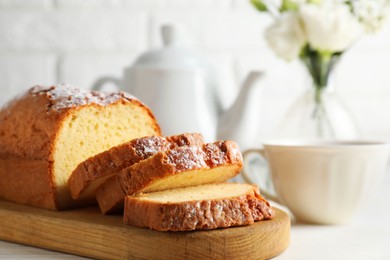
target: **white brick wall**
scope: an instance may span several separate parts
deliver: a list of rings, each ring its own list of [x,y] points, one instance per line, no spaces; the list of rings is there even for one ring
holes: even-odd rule
[[[107,75],[120,76],[124,67],[130,65],[139,54],[151,48],[161,47],[159,31],[161,25],[168,22],[179,22],[185,24],[191,32],[193,42],[192,47],[207,58],[215,69],[221,90],[228,104],[233,101],[234,91],[250,69],[264,70],[268,74],[263,82],[263,96],[260,100],[265,111],[264,116],[260,119],[264,122],[263,135],[271,131],[294,98],[304,90],[304,76],[298,63],[289,64],[277,58],[268,48],[262,36],[262,30],[271,22],[268,16],[259,14],[249,4],[249,0],[68,0],[0,0],[0,105],[20,91],[36,84],[47,84],[65,82],[87,88],[100,76]],[[365,135],[369,138],[381,137],[390,140],[390,91],[390,25],[379,34],[365,39],[360,42],[346,54],[337,73],[337,90],[351,107]],[[232,92],[223,91],[232,88]]]
[[[0,10],[0,22],[1,26],[0,43],[0,50],[31,51],[45,51],[49,50],[59,52],[111,51],[124,50],[129,50],[140,51],[144,49],[147,41],[146,34],[146,15],[143,13],[136,13],[124,10],[112,10],[108,12],[102,9],[92,11],[88,8],[75,10],[70,9],[41,11],[42,10]]]
[[[56,81],[56,56],[52,54],[21,53],[13,54],[4,53],[0,54],[0,103],[3,103],[11,97],[28,88],[33,85],[42,84],[50,84]]]
[[[125,53],[111,53],[109,54],[101,54],[97,55],[93,54],[72,54],[64,55],[60,58],[59,65],[59,69],[58,82],[69,83],[76,86],[85,87],[90,87],[97,78],[104,76],[112,76],[120,78],[122,75],[122,69],[128,65],[129,60],[134,60],[135,54]],[[69,79],[73,79],[70,83]]]

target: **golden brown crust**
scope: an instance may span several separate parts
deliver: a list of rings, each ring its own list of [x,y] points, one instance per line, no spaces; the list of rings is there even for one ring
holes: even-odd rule
[[[52,175],[52,152],[57,133],[59,130],[62,122],[67,115],[68,111],[64,110],[58,111],[49,111],[50,101],[47,97],[40,95],[33,94],[31,88],[26,94],[13,100],[4,107],[0,112],[0,155],[3,159],[1,165],[2,179],[5,178],[0,184],[0,197],[12,201],[24,204],[51,209],[58,209]],[[14,188],[7,188],[10,182],[15,184]],[[38,185],[25,185],[35,183],[33,179],[37,179]],[[34,167],[39,161],[40,167]],[[20,167],[17,166],[19,160],[20,162]]]
[[[160,152],[153,156],[121,171],[111,177],[99,187],[96,194],[96,198],[102,213],[105,214],[117,213],[123,210],[123,202],[124,198],[123,194],[128,195],[135,194],[143,191],[149,185],[155,181],[170,176],[178,174],[182,172],[194,170],[208,170],[219,166],[236,165],[234,174],[238,174],[242,167],[242,158],[236,143],[232,141],[219,141],[217,142],[203,145],[202,147],[198,146],[187,146],[179,147],[164,152]],[[120,187],[122,192],[114,191]],[[230,172],[225,176],[230,176]]]
[[[152,201],[139,200],[138,197],[126,196],[125,201],[125,207],[123,219],[125,224],[141,227],[145,227],[160,231],[180,231],[203,230],[222,228],[233,226],[239,226],[252,224],[256,221],[271,219],[274,214],[272,209],[267,201],[262,198],[255,188],[240,196],[231,197],[227,194],[225,199],[207,199],[196,201],[190,201],[175,203],[164,203]]]
[[[27,94],[13,101],[0,111],[0,153],[5,154],[11,154],[25,158],[43,160],[48,161],[51,153],[54,140],[60,124],[66,114],[65,109],[60,112],[47,111],[50,102],[46,97],[39,95],[33,95],[30,91]]]
[[[102,107],[122,103],[130,103],[144,107],[147,112],[154,119],[150,110],[138,100],[125,93],[114,93],[105,95],[100,93],[81,90],[66,86],[68,90],[64,90],[64,86],[43,87],[38,86],[30,89],[23,95],[11,101],[0,110],[0,157],[3,158],[0,171],[4,180],[0,182],[0,198],[35,206],[52,209],[59,209],[63,206],[58,203],[56,196],[56,190],[53,173],[53,153],[58,134],[65,119],[71,116],[74,112],[87,106],[95,106]],[[14,158],[18,158],[23,166],[14,168],[15,163]],[[162,132],[156,122],[154,129],[157,134]],[[14,190],[7,188],[10,184],[19,184]],[[39,162],[39,167],[32,166],[28,169],[30,164],[35,165]],[[39,185],[34,185],[35,181],[39,182]],[[25,188],[20,188],[23,182]],[[23,169],[26,171],[17,172]]]
[[[55,198],[55,194],[52,188],[50,180],[47,175],[48,162],[44,160],[31,160],[11,155],[6,155],[2,154],[0,157],[0,199],[3,199],[16,202],[22,204],[26,204],[34,206],[47,208],[52,210],[56,209]]]
[[[154,136],[149,136],[135,139],[123,144],[113,147],[110,149],[94,156],[79,164],[70,177],[68,183],[73,199],[93,198],[95,194],[95,189],[99,186],[97,182],[103,181],[114,174],[142,160],[146,159],[160,151],[165,151],[176,147],[190,145],[201,145],[204,143],[202,134],[196,133],[185,133],[183,134],[168,137]]]
[[[235,164],[240,164],[242,167],[242,155],[238,147],[237,143],[230,141],[218,141],[213,143],[209,143],[204,146],[204,150],[207,155],[206,157],[208,166],[212,168],[226,163]]]

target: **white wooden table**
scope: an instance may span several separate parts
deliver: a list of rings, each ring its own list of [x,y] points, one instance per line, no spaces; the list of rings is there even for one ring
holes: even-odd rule
[[[380,260],[386,260],[390,259],[390,174],[387,174],[386,178],[380,191],[376,199],[356,216],[350,224],[341,226],[327,226],[309,225],[293,223],[291,230],[291,243],[288,249],[281,255],[274,259],[280,260],[299,259],[299,260],[326,259],[342,259],[367,260],[371,259]],[[80,257],[6,242],[0,241],[0,259],[85,259]]]

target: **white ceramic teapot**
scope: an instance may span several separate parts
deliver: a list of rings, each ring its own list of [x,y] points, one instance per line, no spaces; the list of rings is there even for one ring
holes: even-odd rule
[[[119,79],[108,77],[101,78],[93,85],[93,89],[99,89],[108,82],[114,83],[122,90],[132,94],[141,100],[151,108],[161,127],[164,135],[171,135],[183,132],[201,132],[205,137],[206,141],[211,141],[217,139],[234,139],[242,146],[246,146],[246,143],[251,142],[250,138],[255,138],[257,128],[256,117],[258,107],[257,100],[259,88],[255,82],[262,74],[258,72],[252,72],[245,81],[235,102],[227,111],[223,111],[220,98],[216,90],[217,85],[210,68],[201,58],[183,46],[185,33],[184,28],[179,25],[166,25],[161,28],[164,45],[162,49],[151,51],[140,56],[132,66],[124,69],[123,78]]]

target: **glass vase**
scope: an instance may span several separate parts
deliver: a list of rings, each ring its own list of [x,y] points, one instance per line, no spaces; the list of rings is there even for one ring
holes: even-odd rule
[[[340,99],[335,91],[333,77],[336,66],[341,55],[340,54],[329,57],[325,60],[317,57],[304,57],[301,59],[308,73],[310,79],[310,83],[305,93],[294,102],[286,114],[281,124],[278,128],[278,137],[294,139],[301,138],[319,140],[350,140],[359,138],[360,133],[353,115],[345,103]]]

